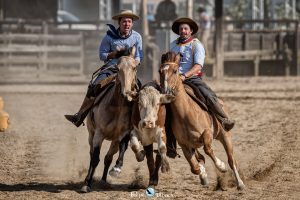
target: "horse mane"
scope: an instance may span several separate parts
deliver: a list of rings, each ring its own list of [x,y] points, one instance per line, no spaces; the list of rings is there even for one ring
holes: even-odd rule
[[[177,62],[176,60],[176,56],[179,55],[174,52],[170,51],[162,55],[161,59],[161,63],[170,62],[174,62],[179,63],[179,59]]]

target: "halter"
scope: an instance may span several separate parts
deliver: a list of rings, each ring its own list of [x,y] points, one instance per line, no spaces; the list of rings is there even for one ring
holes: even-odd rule
[[[133,83],[134,87],[133,90],[139,90],[138,82],[137,73],[134,78],[134,82]],[[121,56],[119,59],[123,57],[129,58],[134,61],[132,62],[135,62],[135,60],[132,56],[128,55],[126,56]],[[119,70],[117,67],[118,71],[119,71]],[[136,69],[135,69],[136,71],[138,70]]]
[[[179,64],[175,62],[166,62],[162,64],[161,63],[161,68],[163,68],[167,65],[179,66]],[[173,87],[169,87],[168,85],[167,90],[171,90],[170,91],[174,96],[175,94],[174,90],[175,92],[175,87],[177,84],[178,79],[176,79],[176,81]],[[168,79],[163,80],[166,81],[168,81]]]
[[[173,65],[178,66],[180,64],[173,62],[164,62],[166,63],[162,63],[161,66],[168,65]]]

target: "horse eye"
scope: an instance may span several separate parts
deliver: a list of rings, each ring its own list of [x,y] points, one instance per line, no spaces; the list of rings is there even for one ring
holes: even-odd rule
[[[176,74],[177,72],[177,70],[173,70],[173,73]]]

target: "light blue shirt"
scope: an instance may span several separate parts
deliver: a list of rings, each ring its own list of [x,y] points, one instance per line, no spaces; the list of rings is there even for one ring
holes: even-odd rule
[[[203,67],[205,55],[205,51],[203,46],[199,40],[195,38],[190,42],[185,44],[177,44],[177,40],[174,40],[170,45],[170,50],[176,53],[181,53],[182,57],[181,57],[179,69],[179,73],[185,73],[191,69],[195,64],[198,64],[202,66],[200,67]],[[193,53],[193,56],[192,53],[192,48],[194,48]],[[194,56],[194,60],[193,58]]]
[[[109,35],[105,35],[99,47],[99,56],[100,60],[101,60],[108,64],[108,66],[112,65],[117,63],[118,59],[116,58],[109,60],[107,58],[109,53],[121,48],[128,48],[133,46],[137,47],[136,48],[135,60],[140,61],[141,61],[143,57],[142,48],[142,39],[141,35],[137,32],[133,30],[132,29],[132,33],[128,38],[124,39],[114,39],[110,36]]]

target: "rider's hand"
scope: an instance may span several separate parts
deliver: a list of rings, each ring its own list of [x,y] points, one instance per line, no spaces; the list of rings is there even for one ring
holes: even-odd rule
[[[186,78],[185,74],[180,74],[180,77],[183,82]]]

